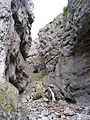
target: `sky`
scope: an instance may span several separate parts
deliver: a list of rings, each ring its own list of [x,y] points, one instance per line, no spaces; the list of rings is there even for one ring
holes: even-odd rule
[[[43,28],[43,27],[54,19],[58,14],[62,13],[63,9],[63,6],[64,8],[67,4],[67,0],[33,0],[34,6],[34,12],[33,10],[35,18],[33,25],[32,23],[32,32],[31,30],[32,36],[33,41],[35,38],[36,38],[39,31],[39,29]]]

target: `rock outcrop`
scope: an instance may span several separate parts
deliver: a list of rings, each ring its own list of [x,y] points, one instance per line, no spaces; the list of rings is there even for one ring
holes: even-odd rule
[[[33,20],[34,22],[33,12],[32,14],[33,5],[31,0],[1,0],[0,3],[0,69],[0,80],[4,81],[3,82],[7,80],[8,81],[18,88],[19,92],[22,92],[27,84],[31,81],[31,76],[32,70],[31,72],[30,66],[27,62],[28,51],[29,51],[31,44],[31,27]]]
[[[39,44],[38,48],[36,43],[31,48],[31,41],[32,43],[31,34],[31,25],[34,20],[32,11],[33,5],[31,0],[1,0],[0,3],[0,69],[0,81],[1,79],[0,86],[0,120],[29,120],[33,119],[42,120],[47,120],[58,119],[62,120],[66,119],[71,120],[80,120],[78,119],[85,120],[90,119],[90,34],[89,36],[90,28],[90,0],[68,0],[68,13],[58,15],[53,21],[48,24],[42,29],[40,30],[39,35]],[[43,82],[37,82],[35,81],[31,82],[32,72],[34,72],[33,77],[34,80],[41,81]],[[81,104],[80,105],[74,104],[76,102]],[[30,64],[33,66],[30,68]],[[69,102],[75,102],[73,104]]]
[[[55,18],[52,22],[48,24],[42,29],[41,29],[39,33],[40,47],[39,51],[41,59],[41,63],[45,66],[44,69],[47,70],[48,74],[48,79],[47,84],[53,83],[54,84],[58,86],[65,97],[67,99],[72,99],[72,95],[69,95],[71,92],[77,99],[78,97],[77,102],[85,100],[86,97],[87,103],[90,99],[90,53],[90,34],[89,36],[90,28],[90,1],[88,0],[68,0],[68,12],[67,16],[60,15]]]
[[[38,59],[39,55],[38,53],[39,45],[39,40],[36,38],[37,39],[33,40],[31,45],[28,57],[28,59],[27,59],[29,63],[31,66],[33,73],[35,73],[39,72],[39,68],[38,70],[39,66],[39,57]]]
[[[58,62],[59,56],[60,55],[59,44],[60,37],[62,34],[65,27],[65,23],[66,17],[64,17],[64,16],[60,14],[60,15],[57,16],[53,21],[48,24],[43,28],[40,30],[38,36],[39,34],[39,39],[40,43],[39,48],[39,59],[41,63],[41,66],[46,66],[44,67],[42,67],[42,70],[40,66],[40,68],[41,72],[45,70],[45,67],[46,67],[47,72],[53,72],[55,70],[57,62]]]

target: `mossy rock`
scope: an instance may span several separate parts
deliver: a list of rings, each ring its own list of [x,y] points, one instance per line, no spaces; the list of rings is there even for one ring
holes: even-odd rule
[[[24,103],[26,102],[22,100],[19,95],[18,92],[17,88],[16,88],[11,84],[8,82],[6,82],[3,84],[0,83],[0,106],[5,112],[6,113],[11,112],[9,113],[14,113],[21,112],[26,115],[27,114],[29,109],[30,109],[30,105],[29,107],[27,103]]]
[[[16,102],[14,98],[12,97],[14,96],[9,96],[7,99],[6,105],[4,106],[4,110],[7,112],[12,112],[10,111],[17,112]]]
[[[14,86],[7,82],[3,83],[5,84],[0,84],[0,106],[2,106],[5,111],[8,112],[12,111],[15,112],[17,111],[16,104],[17,106],[17,101],[18,97],[16,96],[16,92],[17,90]]]
[[[5,90],[3,86],[1,84],[0,86],[0,105],[2,106],[4,103],[4,94]]]

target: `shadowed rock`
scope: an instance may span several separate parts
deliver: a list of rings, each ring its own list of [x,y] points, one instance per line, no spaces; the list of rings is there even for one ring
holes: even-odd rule
[[[90,34],[89,36],[90,28],[90,1],[88,0],[69,0],[68,5],[68,13],[66,16],[60,15],[56,17],[53,21],[48,24],[43,28],[39,31],[39,35],[40,47],[39,51],[41,59],[41,62],[42,64],[45,64],[46,68],[48,72],[48,80],[46,83],[46,84],[50,84],[52,83],[58,86],[64,95],[67,96],[66,99],[72,99],[72,95],[74,95],[77,99],[77,101],[79,97],[82,96],[87,99],[90,94],[90,48]],[[90,101],[90,99],[86,100],[89,101]],[[43,61],[44,58],[44,63],[42,61]]]

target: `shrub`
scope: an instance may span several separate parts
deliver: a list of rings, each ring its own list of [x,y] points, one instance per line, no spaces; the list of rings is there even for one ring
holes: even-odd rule
[[[68,12],[68,6],[67,6],[63,8],[63,15],[66,16]]]

